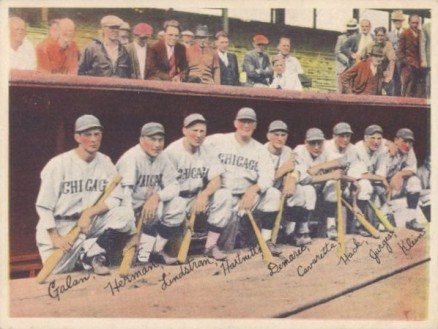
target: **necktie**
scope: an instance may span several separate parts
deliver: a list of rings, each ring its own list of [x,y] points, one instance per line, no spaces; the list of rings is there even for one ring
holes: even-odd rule
[[[175,57],[174,52],[173,52],[169,60],[169,65],[170,69],[169,74],[170,78],[173,78],[175,76],[176,72]]]

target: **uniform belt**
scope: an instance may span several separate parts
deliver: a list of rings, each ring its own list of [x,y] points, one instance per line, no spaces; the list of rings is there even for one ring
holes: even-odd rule
[[[56,221],[57,220],[78,220],[80,218],[80,214],[72,214],[74,215],[67,216],[63,216],[57,215],[54,217]]]
[[[183,198],[192,198],[196,196],[197,196],[197,195],[199,191],[199,188],[198,190],[192,191],[180,191],[179,196]]]

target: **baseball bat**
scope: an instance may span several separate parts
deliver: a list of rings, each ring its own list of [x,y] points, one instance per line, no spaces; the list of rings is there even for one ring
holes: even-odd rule
[[[370,200],[367,201],[375,213],[377,217],[384,226],[389,232],[394,232],[395,229],[394,228],[387,218],[377,206]]]
[[[180,263],[185,263],[186,261],[190,245],[192,236],[194,230],[194,226],[196,217],[195,211],[192,209],[191,215],[187,225],[187,228],[180,247],[177,258]]]
[[[274,225],[272,230],[272,234],[271,239],[274,244],[276,243],[278,236],[280,226],[283,213],[284,205],[286,196],[284,193],[281,198],[279,207],[279,211],[275,220]]]
[[[265,240],[263,238],[254,218],[250,210],[246,210],[246,213],[249,219],[254,231],[260,247],[263,255],[263,258],[267,264],[275,262],[274,261],[271,253],[267,245]]]
[[[122,276],[126,276],[129,272],[135,253],[137,249],[137,245],[135,244],[131,244],[135,238],[137,242],[140,237],[142,231],[143,221],[140,215],[139,217],[136,226],[136,233],[132,236],[131,237],[127,243],[128,248],[123,250],[123,258],[119,268],[119,275]]]
[[[345,252],[344,231],[345,233],[344,226],[344,221],[342,209],[342,200],[341,181],[337,179],[336,183],[336,187],[337,209],[337,228],[339,247],[340,245],[339,252],[340,254],[344,254]]]
[[[43,283],[52,272],[55,268],[63,256],[64,255],[64,251],[60,249],[55,249],[53,253],[48,257],[44,263],[42,268],[37,276],[37,281],[39,284]],[[106,187],[103,193],[99,197],[89,208],[93,207],[99,203],[104,202],[120,182],[123,178],[118,174]],[[80,233],[80,228],[76,225],[67,233],[66,238],[73,244],[75,240],[76,240]]]
[[[371,235],[375,238],[379,238],[380,236],[378,230],[371,224],[369,222],[363,215],[359,214],[355,214],[353,208],[348,202],[343,199],[342,200],[342,201],[347,208],[356,216],[358,220]]]

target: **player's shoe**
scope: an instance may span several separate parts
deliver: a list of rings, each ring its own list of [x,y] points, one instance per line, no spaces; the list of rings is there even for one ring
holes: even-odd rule
[[[419,224],[416,219],[412,219],[414,220],[408,221],[405,223],[405,227],[408,229],[409,229],[420,232],[422,232],[426,229],[422,226],[424,225]]]
[[[388,213],[387,215],[386,213],[386,216],[388,220],[393,227],[397,227],[395,219],[393,214],[392,213]]]
[[[100,275],[109,275],[110,273],[110,271],[106,264],[107,263],[106,256],[102,254],[100,254],[93,257],[91,262],[91,266],[95,274]]]
[[[218,245],[215,245],[209,248],[204,251],[204,256],[211,258],[213,258],[220,261],[224,260],[228,257],[216,246]]]
[[[272,255],[272,256],[276,257],[280,256],[282,252],[281,251],[277,249],[276,245],[270,240],[266,241],[267,246]]]
[[[337,234],[336,227],[332,225],[333,226],[329,226],[331,227],[327,229],[327,236],[329,240],[333,240],[336,241],[338,237]]]
[[[304,246],[311,243],[312,240],[311,239],[308,233],[303,233],[305,234],[300,234],[296,237],[295,244],[298,247]]]
[[[160,252],[156,253],[158,252],[151,253],[150,258],[149,256],[149,261],[153,263],[159,264],[170,265],[174,265],[178,264],[178,259],[167,255],[164,251],[160,251]]]

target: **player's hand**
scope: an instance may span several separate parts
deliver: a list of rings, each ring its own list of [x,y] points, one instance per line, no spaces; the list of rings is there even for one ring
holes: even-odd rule
[[[342,178],[343,172],[341,169],[337,169],[330,172],[331,179],[334,180],[340,180]]]
[[[295,166],[294,159],[293,160],[291,156],[291,158],[284,162],[284,164],[278,169],[285,173],[288,173],[294,170]]]
[[[358,182],[356,181],[355,181],[351,183],[351,185],[350,189],[353,196],[357,196],[359,194],[360,190],[360,186]]]
[[[257,193],[257,191],[251,188],[249,188],[243,195],[240,201],[239,206],[239,210],[250,210],[251,208],[254,203]]]
[[[383,186],[385,190],[385,193],[388,192],[390,187],[388,182],[386,178],[385,177],[382,181]]]
[[[56,231],[52,233],[51,232],[50,237],[54,247],[60,249],[64,252],[66,252],[70,250],[72,248],[73,244],[73,243],[66,238],[67,237],[60,236],[58,232]]]
[[[287,176],[285,180],[283,189],[282,193],[287,197],[289,197],[295,194],[296,188],[296,179],[292,177],[288,176]]]
[[[146,201],[142,209],[141,216],[141,220],[145,223],[152,221],[155,217],[158,206],[160,199],[158,194],[154,192]]]
[[[397,192],[401,190],[402,185],[403,181],[403,177],[400,175],[396,174],[391,180],[389,186],[392,191],[396,191]]]
[[[92,216],[89,211],[89,209],[87,209],[83,211],[79,219],[77,224],[81,232],[85,234],[88,234]]]
[[[396,152],[397,154],[397,149],[398,149],[394,142],[387,140],[386,143],[386,147],[388,148],[388,152],[391,157],[395,156]]]
[[[194,202],[193,208],[196,214],[204,213],[206,211],[207,207],[208,199],[209,199],[207,195],[206,194],[201,192],[196,198]]]
[[[318,174],[320,170],[316,167],[312,167],[308,169],[307,172],[309,175],[314,176]]]
[[[355,216],[364,216],[362,212],[359,207],[355,204],[353,206],[353,212]]]

